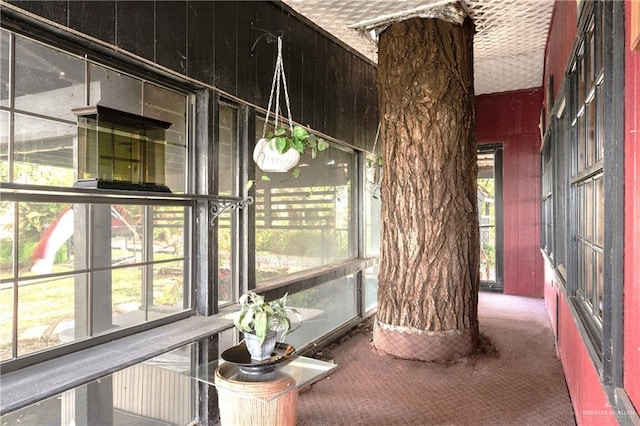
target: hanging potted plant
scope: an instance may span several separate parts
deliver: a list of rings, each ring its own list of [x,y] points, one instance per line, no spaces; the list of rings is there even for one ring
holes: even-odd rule
[[[239,300],[241,310],[234,320],[234,324],[239,331],[243,332],[246,345],[253,361],[265,361],[271,357],[277,342],[277,332],[282,331],[281,339],[284,340],[286,336],[291,331],[291,322],[287,313],[291,312],[298,316],[299,321],[302,322],[302,315],[294,308],[286,307],[287,293],[281,298],[267,303],[263,296],[251,291],[242,295]]]
[[[312,158],[315,158],[318,152],[326,150],[329,146],[327,142],[310,133],[302,126],[296,125],[290,128],[279,126],[274,131],[269,133],[267,138],[262,138],[258,140],[253,153],[253,158],[259,168],[266,172],[287,172],[297,165],[301,154],[305,153],[307,149],[310,150]]]
[[[278,37],[278,49],[276,63],[268,105],[266,118],[263,127],[262,138],[257,141],[253,154],[253,158],[259,168],[266,172],[286,172],[295,167],[300,159],[300,155],[305,153],[307,149],[311,150],[312,159],[316,157],[317,151],[322,151],[328,148],[328,143],[312,134],[304,127],[297,125],[293,125],[286,79],[282,57],[282,38]],[[279,120],[280,89],[282,83],[288,116],[288,126],[282,125]],[[273,118],[274,130],[267,135],[267,127],[269,122],[274,98],[275,94],[275,105],[273,109]],[[297,177],[298,172],[293,175]]]

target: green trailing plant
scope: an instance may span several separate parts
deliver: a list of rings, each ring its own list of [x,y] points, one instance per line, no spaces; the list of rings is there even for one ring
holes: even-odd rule
[[[280,298],[270,302],[266,302],[263,296],[253,292],[249,292],[244,294],[240,297],[239,302],[241,309],[239,314],[234,320],[234,324],[238,330],[244,333],[251,333],[257,335],[261,345],[270,330],[283,330],[282,341],[291,329],[291,322],[288,316],[289,311],[295,313],[301,319],[300,313],[294,308],[286,307],[287,294]]]
[[[382,167],[383,163],[383,158],[380,156],[376,156],[374,157],[367,157],[367,167],[378,167],[378,168]]]
[[[268,133],[266,138],[270,147],[282,154],[286,153],[289,149],[293,149],[297,151],[303,156],[309,149],[312,159],[315,159],[318,153],[327,150],[330,144],[323,139],[311,133],[305,127],[296,125],[292,128],[285,126],[279,126]],[[291,177],[298,178],[300,174],[300,169],[296,167],[291,172]],[[267,182],[272,180],[269,175],[263,173],[261,180]],[[256,183],[254,179],[247,182],[247,189],[249,189]]]
[[[309,149],[311,153],[312,158],[316,158],[317,153],[327,149],[329,145],[324,139],[320,138],[315,135],[308,132],[306,128],[297,125],[292,128],[281,126],[277,127],[274,131],[269,133],[267,138],[269,142],[278,152],[282,154],[292,148],[303,154]]]

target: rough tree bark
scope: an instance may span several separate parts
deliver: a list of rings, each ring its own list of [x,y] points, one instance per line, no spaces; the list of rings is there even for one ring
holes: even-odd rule
[[[479,276],[479,235],[476,198],[476,181],[477,175],[475,125],[475,105],[473,87],[473,23],[468,19],[460,25],[437,19],[414,18],[391,25],[379,38],[378,83],[382,152],[384,160],[381,193],[383,226],[381,246],[377,317],[374,330],[374,346],[396,357],[429,361],[457,359],[475,351],[478,341],[477,307]]]

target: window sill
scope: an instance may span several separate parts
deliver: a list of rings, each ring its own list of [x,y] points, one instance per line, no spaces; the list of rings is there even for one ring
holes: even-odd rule
[[[359,272],[376,265],[379,261],[379,257],[369,257],[365,258],[355,258],[338,263],[318,267],[262,282],[258,283],[254,291],[263,295],[268,300],[276,299],[282,297],[285,293],[294,294],[351,274]]]
[[[122,199],[129,200],[136,200],[143,204],[151,202],[156,203],[169,203],[173,205],[189,205],[196,201],[202,201],[232,203],[243,206],[247,203],[252,203],[238,197],[195,194],[189,194],[158,192],[138,190],[130,190],[108,189],[81,187],[66,187],[10,183],[3,183],[0,192],[8,201],[21,200],[26,197],[30,200],[46,200],[51,199],[59,201],[61,197],[72,201],[80,199],[84,202],[114,203]]]
[[[217,317],[194,316],[180,321],[157,327],[147,331],[128,336],[66,355],[55,358],[2,375],[0,391],[0,414],[5,414],[114,372],[206,337],[231,327],[233,321]]]

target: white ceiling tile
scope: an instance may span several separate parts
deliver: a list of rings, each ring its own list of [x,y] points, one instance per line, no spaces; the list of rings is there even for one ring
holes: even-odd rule
[[[553,0],[463,0],[476,26],[476,34],[474,39],[475,81],[475,94],[482,94],[516,90],[542,86],[544,50],[553,6]],[[283,0],[286,4],[354,49],[373,61],[377,61],[377,46],[371,39],[348,27],[352,24],[413,9],[433,3],[433,1],[417,0]]]

